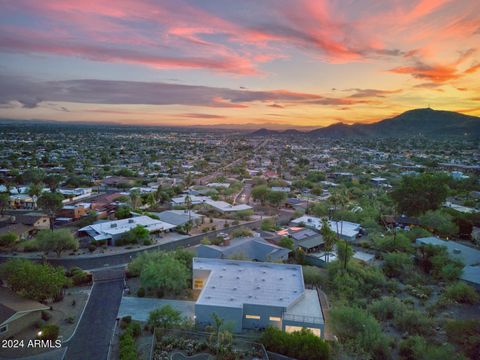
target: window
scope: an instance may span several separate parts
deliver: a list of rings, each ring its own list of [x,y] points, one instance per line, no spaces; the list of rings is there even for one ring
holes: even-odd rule
[[[270,316],[269,319],[270,321],[274,321],[279,322],[281,321],[281,318],[279,317]]]
[[[4,325],[6,326],[0,327],[0,333],[4,333],[8,331],[8,325]]]
[[[202,289],[204,285],[204,283],[203,279],[194,279],[194,289]]]
[[[260,320],[260,316],[256,315],[245,315],[245,318],[248,319],[253,319]]]

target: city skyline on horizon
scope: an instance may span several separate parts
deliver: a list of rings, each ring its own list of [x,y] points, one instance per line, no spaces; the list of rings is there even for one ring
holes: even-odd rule
[[[394,116],[411,109],[428,107],[480,116],[480,61],[478,45],[480,36],[480,3],[466,0],[421,0],[376,2],[332,1],[272,1],[239,3],[220,1],[174,1],[124,0],[115,2],[115,8],[107,1],[74,2],[55,0],[40,2],[21,0],[14,3],[1,2],[0,31],[0,118],[72,121],[110,122],[133,125],[197,126],[230,124],[240,126],[250,124],[260,127],[321,127],[336,123],[370,123]]]

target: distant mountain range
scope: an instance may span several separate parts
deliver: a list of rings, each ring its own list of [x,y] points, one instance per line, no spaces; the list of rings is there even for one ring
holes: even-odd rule
[[[262,136],[277,135],[294,136],[298,134],[302,134],[302,136],[331,138],[352,137],[404,137],[419,136],[432,137],[455,136],[480,137],[480,117],[470,116],[455,112],[434,110],[430,108],[426,108],[407,111],[395,117],[369,124],[358,124],[350,125],[339,123],[305,132],[301,132],[296,130],[290,130],[280,131],[263,128],[251,133],[252,136]]]

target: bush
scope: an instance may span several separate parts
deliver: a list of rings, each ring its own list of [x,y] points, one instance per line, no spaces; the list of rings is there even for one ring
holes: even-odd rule
[[[137,296],[142,298],[143,297],[145,296],[145,292],[146,293],[144,288],[142,287],[140,287],[137,291]]]
[[[450,345],[436,345],[428,343],[423,337],[417,336],[407,338],[400,343],[399,352],[400,359],[407,360],[459,360],[464,359],[463,356],[457,354],[454,348]]]
[[[324,285],[327,281],[326,277],[318,267],[305,265],[305,266],[301,267],[303,268],[303,272],[304,282],[307,284],[311,285],[320,286]]]
[[[13,245],[18,241],[18,237],[15,233],[11,232],[9,232],[1,236],[0,237],[0,247],[9,247]]]
[[[390,320],[397,318],[406,311],[406,307],[399,299],[392,297],[384,297],[380,299],[373,301],[368,308],[369,312],[373,314],[375,318],[381,321]]]
[[[387,253],[384,257],[383,269],[386,275],[390,277],[403,277],[409,275],[413,269],[413,260],[410,255],[403,253]]]
[[[65,318],[65,322],[69,324],[74,324],[75,320],[76,319],[72,316],[68,316],[70,317]]]
[[[472,359],[480,359],[480,322],[477,320],[453,320],[446,323],[445,328],[448,340],[453,343],[459,346],[464,352],[468,356]]]
[[[230,234],[232,238],[243,237],[248,237],[253,235],[253,234],[251,230],[245,227],[241,227],[232,231]]]
[[[262,220],[261,225],[261,230],[264,231],[273,231],[275,230],[275,226],[274,222],[271,218],[267,218],[267,219]]]
[[[401,251],[399,252],[413,253],[413,247],[411,242],[409,238],[401,233],[397,233],[396,237],[390,235],[383,237],[374,237],[373,241],[377,249],[381,251],[388,252]]]
[[[287,333],[273,327],[268,327],[263,333],[260,340],[263,343],[267,350],[278,353],[301,360],[317,359],[315,360],[329,359],[329,353],[330,353],[328,345],[325,341],[315,335],[310,331],[306,329],[297,332]]]
[[[88,245],[88,249],[90,252],[94,252],[97,248],[98,247],[94,244],[90,244]]]
[[[149,239],[146,239],[143,241],[143,245],[148,246],[153,244],[153,240],[151,238],[147,238]]]
[[[401,331],[407,332],[414,335],[428,335],[432,334],[434,324],[433,320],[422,313],[416,310],[407,310],[395,317],[394,323],[397,328]]]
[[[77,286],[90,283],[92,280],[92,276],[90,273],[86,272],[81,269],[77,267],[75,267],[70,269],[70,270],[67,274],[67,276],[71,277],[72,281],[75,286]]]
[[[446,288],[445,292],[442,297],[446,301],[469,304],[474,304],[480,301],[480,297],[473,287],[468,285],[463,282],[458,282],[451,285]]]
[[[59,327],[56,325],[51,324],[47,324],[42,327],[39,333],[41,335],[37,335],[39,339],[44,340],[51,340],[53,341],[57,339],[59,334]]]
[[[23,244],[23,251],[26,252],[32,252],[39,251],[39,247],[38,242],[34,239],[30,239],[32,240],[25,241]]]
[[[134,333],[133,327],[132,329],[133,324],[129,324],[125,329],[123,333],[120,337],[119,348],[119,356],[120,360],[137,360],[138,356],[135,343],[133,332]]]
[[[331,312],[331,322],[333,330],[340,340],[355,354],[363,353],[371,355],[365,357],[377,359],[386,359],[391,357],[389,349],[389,339],[384,335],[380,325],[374,317],[364,310],[354,307],[341,306],[333,309]]]

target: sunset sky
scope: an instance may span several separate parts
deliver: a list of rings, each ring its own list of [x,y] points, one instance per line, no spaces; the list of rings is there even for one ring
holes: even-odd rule
[[[12,119],[46,119],[72,121],[104,121],[131,124],[185,125],[246,124],[319,127],[338,122],[352,123],[377,121],[413,108],[427,107],[480,116],[480,0],[346,0],[331,1],[313,0],[204,0],[200,1],[100,0],[63,1],[59,0],[0,0],[0,117]]]

